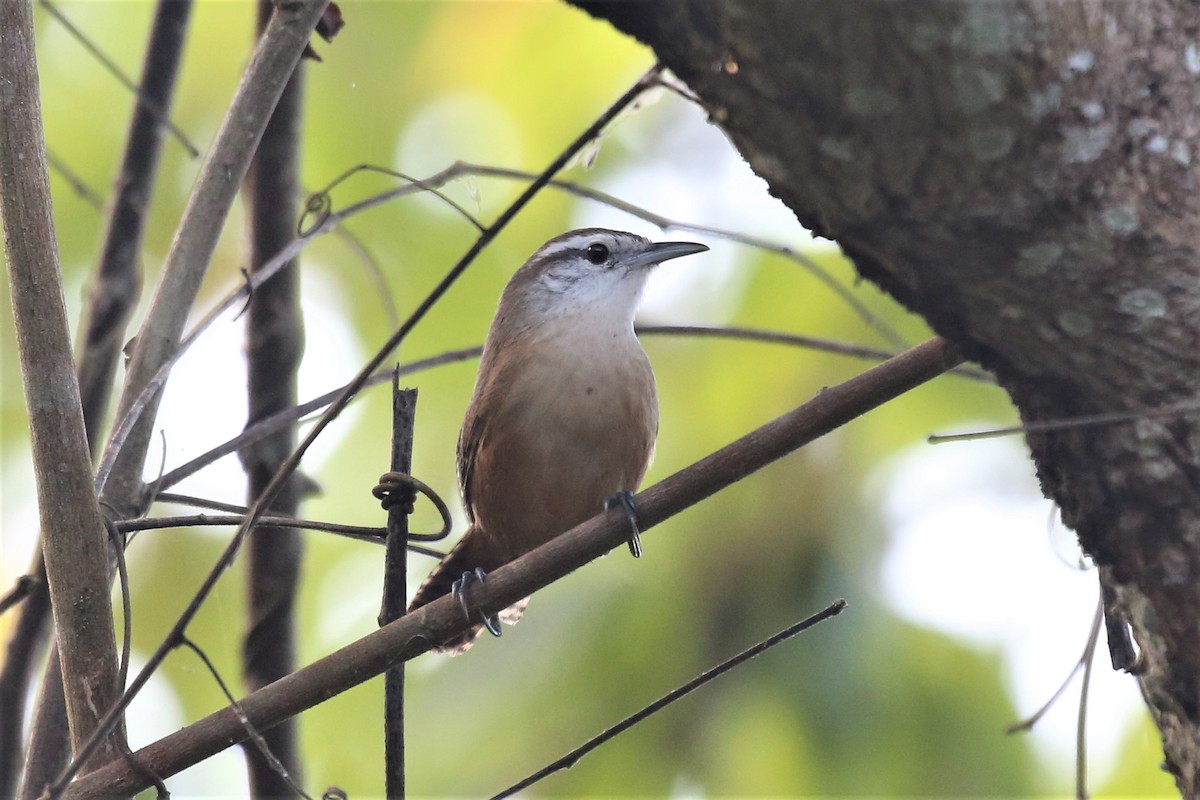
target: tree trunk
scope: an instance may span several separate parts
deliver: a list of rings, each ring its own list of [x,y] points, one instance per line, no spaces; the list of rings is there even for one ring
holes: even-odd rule
[[[1183,0],[1129,2],[812,2],[745,0],[669,0],[654,4],[577,2],[645,42],[698,96],[748,161],[806,226],[838,241],[863,273],[928,321],[938,332],[995,373],[1027,421],[1191,405],[1190,412],[1029,435],[1028,439],[1043,486],[1096,563],[1139,647],[1141,680],[1164,742],[1167,765],[1185,796],[1200,795],[1200,530],[1200,436],[1195,399],[1200,391],[1200,210],[1193,159],[1200,122],[1200,16]]]

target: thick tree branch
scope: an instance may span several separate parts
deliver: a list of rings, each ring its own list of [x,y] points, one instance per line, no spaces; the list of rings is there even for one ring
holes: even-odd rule
[[[122,165],[110,210],[102,254],[91,282],[82,330],[77,369],[89,448],[94,457],[99,450],[116,366],[124,340],[127,320],[138,299],[141,279],[138,262],[163,136],[192,5],[191,0],[159,0],[142,68],[141,82],[127,138]],[[14,794],[18,762],[22,754],[20,729],[27,690],[49,634],[49,604],[44,563],[39,549],[32,572],[39,577],[29,603],[24,604],[0,674],[0,706],[6,710],[0,717],[0,797]],[[53,722],[63,705],[58,655],[56,651],[47,663],[38,716],[47,718],[39,724],[39,735],[31,740],[27,759],[26,784],[31,790],[53,778],[65,762],[58,757],[67,750],[65,741],[65,726]]]
[[[957,365],[962,360],[937,338],[916,347],[837,386],[823,390],[811,400],[640,493],[635,500],[644,531],[843,424]],[[241,700],[241,710],[256,729],[266,728],[353,687],[465,630],[469,624],[455,598],[448,595]],[[628,523],[619,511],[599,515],[489,575],[487,581],[473,588],[472,602],[485,612],[498,611],[621,545],[628,539]],[[160,775],[169,776],[248,737],[237,713],[227,707],[136,752],[139,761]],[[146,781],[125,763],[115,763],[78,779],[67,792],[66,798],[97,798],[145,789]]]
[[[914,3],[868,0],[846,3],[745,0],[665,0],[652,4],[574,0],[644,41],[695,93],[756,171],[809,228],[838,241],[863,273],[927,319],[935,330],[994,372],[1027,422],[1153,409],[1193,402],[1200,393],[1200,237],[1200,182],[1197,170],[1200,91],[1195,60],[1196,8],[1184,0],[1062,2],[943,0]],[[1200,796],[1200,603],[1200,422],[1192,415],[1095,428],[1041,432],[1027,437],[1044,489],[1100,568],[1100,580],[1115,598],[1109,631],[1132,631],[1141,655],[1141,683],[1163,738],[1167,764],[1184,796]]]
[[[31,3],[17,0],[0,4],[0,203],[11,296],[30,429],[45,563],[67,692],[67,712],[72,742],[77,748],[90,737],[118,694],[116,652],[108,587],[108,543],[92,481],[90,458],[73,358],[53,221],[42,125]],[[98,753],[94,763],[105,763],[117,754],[111,736]]]

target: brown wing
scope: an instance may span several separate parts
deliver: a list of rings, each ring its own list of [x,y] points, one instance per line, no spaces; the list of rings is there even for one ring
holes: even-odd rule
[[[460,488],[468,520],[474,522],[474,514],[470,489],[476,460],[485,432],[484,419],[475,413],[475,405],[473,401],[467,412],[460,434],[457,449],[457,468]]]

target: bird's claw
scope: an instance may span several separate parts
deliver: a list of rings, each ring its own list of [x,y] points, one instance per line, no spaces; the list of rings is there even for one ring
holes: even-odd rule
[[[469,604],[469,591],[471,586],[476,583],[483,583],[486,577],[485,571],[477,566],[476,570],[464,572],[461,578],[453,583],[452,588],[453,595],[459,603],[468,621],[472,621],[472,610]],[[499,614],[488,615],[475,608],[481,624],[495,637],[500,637],[502,633]]]
[[[631,555],[635,558],[641,558],[642,550],[640,539],[640,529],[632,493],[627,490],[621,490],[605,502],[605,510],[610,510],[618,507],[623,510],[631,528],[631,534],[628,540],[628,545]]]

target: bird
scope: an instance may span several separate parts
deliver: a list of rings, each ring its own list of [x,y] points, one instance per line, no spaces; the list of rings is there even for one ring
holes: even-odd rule
[[[457,463],[460,488],[469,524],[467,531],[418,589],[408,607],[409,613],[448,593],[454,593],[468,612],[467,589],[473,582],[615,504],[624,508],[633,527],[629,549],[640,554],[632,497],[651,462],[658,428],[657,390],[650,362],[634,332],[634,315],[651,269],[664,261],[709,250],[705,245],[691,242],[655,242],[630,232],[586,227],[548,240],[515,272],[502,293],[483,348],[478,375],[458,439]],[[482,621],[434,649],[454,655],[467,651],[485,627],[499,636],[497,618],[483,616]],[[514,625],[528,603],[527,597],[496,617]]]

